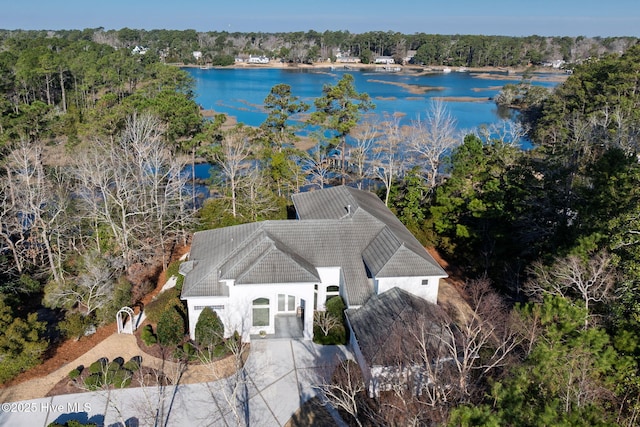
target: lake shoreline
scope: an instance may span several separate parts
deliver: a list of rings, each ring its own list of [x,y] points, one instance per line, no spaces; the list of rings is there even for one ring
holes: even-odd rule
[[[227,66],[222,66],[187,64],[172,64],[181,68],[220,69],[292,69],[326,71],[348,70],[361,71],[380,71],[380,72],[418,75],[451,72],[468,72],[475,78],[495,78],[495,73],[503,74],[505,79],[520,80],[525,73],[531,74],[533,80],[544,81],[563,81],[568,78],[568,74],[562,70],[546,67],[537,67],[533,66],[525,67],[450,67],[437,65],[431,66],[408,65],[392,64],[388,65],[380,64],[364,64],[360,63],[350,64],[340,64],[327,62],[310,64],[299,64],[285,63],[278,61],[271,61],[267,64],[260,64],[238,63]],[[552,75],[542,79],[538,74]]]

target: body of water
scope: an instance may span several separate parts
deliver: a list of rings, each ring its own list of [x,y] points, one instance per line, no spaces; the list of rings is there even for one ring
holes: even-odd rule
[[[233,116],[240,122],[257,127],[268,117],[263,108],[264,101],[273,86],[283,83],[290,86],[293,95],[313,106],[313,101],[322,95],[322,89],[325,84],[335,85],[345,73],[353,74],[356,91],[369,94],[376,106],[372,114],[400,114],[405,123],[425,115],[434,97],[442,98],[448,110],[456,120],[458,130],[471,131],[483,126],[501,121],[496,104],[491,100],[505,84],[519,82],[506,73],[488,73],[476,74],[468,72],[433,73],[403,72],[379,72],[369,69],[334,70],[326,69],[273,69],[269,68],[210,69],[186,68],[187,72],[196,80],[196,101],[202,108]],[[199,180],[210,177],[210,164],[196,165],[195,175]],[[555,87],[558,83],[550,78],[558,75],[538,75],[544,80],[533,83],[547,87]],[[208,194],[205,186],[199,186],[198,193]],[[523,147],[530,145],[525,141],[521,141]]]
[[[471,130],[500,120],[495,103],[491,100],[506,83],[518,83],[505,73],[483,73],[481,78],[478,74],[467,72],[433,73],[429,74],[414,72],[377,72],[370,69],[356,70],[301,69],[211,69],[187,68],[196,83],[196,101],[204,108],[236,117],[239,122],[254,126],[260,125],[267,116],[262,107],[264,100],[273,86],[282,83],[290,85],[293,95],[310,104],[321,95],[323,86],[327,84],[335,85],[345,72],[353,74],[356,91],[367,93],[376,105],[373,114],[394,113],[403,114],[404,120],[414,120],[427,111],[433,97],[444,98],[446,107],[457,121],[458,129]],[[552,88],[559,83],[551,81],[537,81],[533,83]],[[485,99],[471,102],[461,98]],[[434,89],[420,94],[422,89]]]

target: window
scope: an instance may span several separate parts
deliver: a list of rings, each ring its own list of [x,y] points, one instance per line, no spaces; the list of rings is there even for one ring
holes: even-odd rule
[[[224,310],[225,306],[223,305],[211,305],[207,306],[194,306],[194,310],[202,310],[206,307],[208,307],[212,310],[216,311],[217,310]]]
[[[295,304],[296,300],[295,296],[282,294],[278,294],[278,312],[290,312],[295,311],[296,307]]]
[[[424,286],[428,285],[429,284],[429,280],[427,279],[423,279],[421,284]]]
[[[325,303],[332,298],[339,296],[339,286],[335,285],[330,285],[326,287],[326,298]]]
[[[253,300],[252,307],[253,321],[252,325],[256,327],[265,326],[269,326],[270,321],[269,306],[269,299],[265,298],[258,298]]]

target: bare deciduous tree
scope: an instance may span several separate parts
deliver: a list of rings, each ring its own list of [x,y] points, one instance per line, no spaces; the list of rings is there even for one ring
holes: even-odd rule
[[[237,208],[237,204],[240,181],[251,166],[250,159],[252,155],[251,139],[251,131],[243,126],[238,126],[224,133],[223,137],[219,143],[205,148],[205,154],[220,170],[223,180],[227,187],[230,200],[231,200],[231,210],[234,218],[238,215]]]
[[[224,414],[226,410],[230,411],[237,425],[250,426],[249,407],[249,378],[245,363],[248,356],[249,345],[241,339],[240,335],[236,332],[230,337],[224,340],[224,344],[231,357],[232,364],[230,372],[223,370],[218,364],[214,355],[215,348],[200,349],[200,361],[207,366],[213,381],[206,384],[212,401],[217,405],[219,411]]]
[[[337,318],[329,312],[325,311],[314,311],[314,324],[318,326],[321,330],[326,337],[331,329],[342,324],[342,320]]]
[[[477,387],[487,376],[491,372],[509,364],[514,351],[520,344],[521,338],[513,324],[512,315],[496,292],[492,290],[488,279],[480,279],[469,282],[465,287],[470,297],[470,306],[472,311],[456,321],[455,325],[451,324],[443,325],[443,332],[439,337],[449,356],[450,373],[454,373],[453,382],[456,388],[461,402],[465,402],[477,391]]]
[[[83,255],[82,270],[76,278],[69,280],[64,283],[56,282],[50,283],[45,289],[45,300],[50,306],[71,308],[78,305],[85,315],[89,315],[109,303],[112,299],[115,286],[115,273],[116,269],[104,256],[91,252]]]
[[[278,210],[278,204],[273,199],[273,193],[269,191],[269,186],[263,171],[256,166],[248,170],[241,182],[237,192],[241,196],[238,201],[238,206],[242,207],[242,211],[246,213],[247,217],[253,221],[257,221],[266,217],[270,214]]]
[[[456,121],[451,115],[444,105],[442,101],[433,101],[424,119],[419,117],[412,125],[408,140],[409,149],[416,154],[418,158],[424,162],[429,183],[431,188],[434,188],[438,182],[439,169],[443,155],[450,151],[457,145],[461,143],[461,139],[456,130]]]
[[[384,137],[380,138],[373,151],[372,168],[373,175],[381,181],[385,188],[385,205],[388,206],[391,188],[394,181],[402,174],[406,157],[406,140],[398,116],[392,116],[386,118],[381,127]]]
[[[367,120],[359,125],[351,134],[355,142],[349,151],[350,163],[353,169],[352,173],[354,176],[359,189],[362,189],[362,185],[364,180],[372,175],[370,168],[370,160],[373,148],[380,135],[377,128],[377,124],[370,120]]]
[[[516,144],[528,133],[528,128],[522,122],[511,120],[501,120],[500,122],[491,124],[480,128],[479,133],[483,140],[487,142],[494,140],[494,141],[498,141],[504,144]]]
[[[168,426],[176,424],[175,417],[171,420],[172,411],[177,403],[176,396],[183,376],[188,365],[182,360],[168,360],[164,358],[157,363],[153,361],[148,365],[142,366],[130,375],[126,370],[122,370],[123,374],[116,379],[122,383],[106,381],[108,376],[114,377],[113,372],[109,372],[108,365],[104,365],[102,375],[105,379],[98,390],[98,394],[104,397],[107,406],[115,412],[116,425],[127,426],[133,421],[136,425]],[[133,395],[129,393],[112,393],[108,391],[114,386],[118,388],[129,383],[138,391]],[[125,413],[135,413],[135,417],[125,419]],[[136,363],[140,363],[143,359],[139,359]]]
[[[359,367],[351,361],[347,360],[338,366],[331,381],[321,385],[318,388],[325,402],[331,405],[335,408],[340,409],[350,415],[358,426],[363,426],[362,421],[360,418],[360,410],[362,406],[360,400],[362,395],[366,389]]]
[[[467,283],[469,304],[449,315],[435,305],[417,305],[400,313],[390,330],[385,333],[384,347],[377,351],[375,365],[370,367],[370,377],[369,393],[375,396],[374,401],[365,398],[366,385],[354,373],[343,368],[334,378],[331,384],[325,384],[321,389],[333,405],[346,411],[362,423],[365,419],[373,425],[424,425],[430,423],[437,424],[445,422],[450,409],[473,400],[482,391],[488,376],[512,363],[521,339],[511,319],[511,311],[507,309],[501,298],[491,289],[488,280],[483,279]]]
[[[66,231],[68,227],[67,210],[70,198],[70,183],[60,171],[55,169],[48,175],[44,169],[42,145],[38,143],[28,143],[23,141],[8,155],[4,167],[7,175],[0,184],[0,194],[3,202],[0,214],[1,227],[0,235],[13,256],[17,270],[21,272],[26,264],[47,268],[56,282],[64,281],[61,268]]]
[[[306,170],[308,170],[310,183],[316,185],[319,189],[323,189],[325,184],[331,174],[332,169],[329,156],[327,155],[326,148],[319,144],[312,149],[310,154],[304,161]]]
[[[549,268],[545,266],[540,262],[534,263],[530,270],[534,277],[525,284],[525,293],[540,302],[545,294],[557,295],[566,298],[579,298],[584,304],[587,314],[585,321],[587,327],[593,310],[592,304],[606,302],[614,298],[613,289],[616,283],[616,271],[612,263],[611,255],[607,252],[601,251],[585,260],[576,255],[572,255],[559,259]]]
[[[163,143],[159,119],[149,115],[133,115],[128,120],[119,142],[94,141],[93,145],[79,157],[74,169],[80,187],[79,194],[87,217],[94,223],[96,240],[100,237],[99,226],[109,227],[113,249],[120,252],[125,267],[156,253],[159,249],[165,255],[167,242],[175,240],[190,220],[192,214],[188,209],[187,180],[182,171],[184,166]]]

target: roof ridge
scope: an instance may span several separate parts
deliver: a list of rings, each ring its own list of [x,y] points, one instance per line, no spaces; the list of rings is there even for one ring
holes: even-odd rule
[[[242,278],[251,272],[255,267],[259,265],[261,260],[271,253],[275,249],[277,249],[272,239],[268,239],[271,240],[271,244],[263,251],[260,254],[251,264],[248,268],[244,269],[241,273],[236,275],[235,280],[236,283],[240,282]]]
[[[242,262],[244,261],[249,254],[253,252],[253,249],[243,256],[237,258],[237,255],[247,248],[248,245],[262,235],[262,237],[258,243],[254,247],[254,249],[258,247],[258,244],[266,240],[273,242],[272,238],[264,231],[264,223],[260,222],[258,227],[248,236],[217,265],[220,270],[229,262],[234,261],[227,266],[225,273],[232,270]]]
[[[271,243],[251,264],[248,268],[244,269],[241,273],[237,275],[235,279],[236,283],[242,282],[242,279],[251,273],[256,268],[260,266],[262,261],[267,257],[273,254],[281,255],[286,260],[301,269],[312,275],[317,279],[319,278],[314,266],[305,259],[288,250],[286,245],[282,243],[279,246],[277,242],[270,239]],[[309,270],[308,266],[312,267],[314,271]]]

